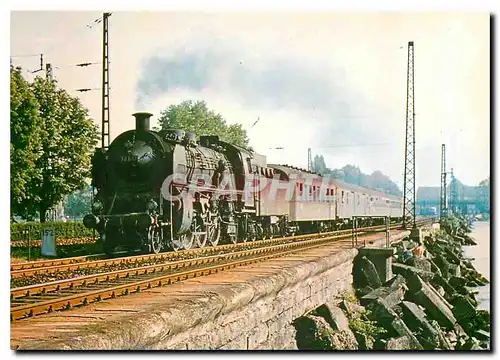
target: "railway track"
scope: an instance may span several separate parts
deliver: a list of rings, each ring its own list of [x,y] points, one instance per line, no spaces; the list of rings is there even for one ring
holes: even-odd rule
[[[254,263],[322,246],[334,240],[350,240],[352,229],[336,235],[327,235],[314,239],[309,239],[312,235],[302,241],[275,245],[196,258],[108,272],[41,284],[11,289],[11,321],[20,320],[56,311],[69,309],[108,299],[126,295],[196,277],[208,275],[229,269]],[[363,231],[362,237],[375,229]],[[239,247],[232,244],[233,248]]]
[[[352,234],[352,229],[345,229],[336,231],[286,237],[282,237],[252,242],[246,242],[234,244],[228,244],[215,247],[207,247],[181,251],[177,252],[167,252],[159,254],[137,255],[123,257],[109,258],[104,258],[104,254],[70,258],[20,263],[11,265],[11,280],[25,278],[40,275],[47,275],[70,271],[77,272],[81,272],[85,269],[102,269],[114,267],[137,265],[154,262],[159,263],[159,262],[172,261],[206,255],[213,255],[245,248],[253,248],[295,241],[300,241],[320,236],[322,237],[327,236]],[[358,229],[358,233],[373,231],[381,231],[385,230],[385,225],[360,228]],[[392,229],[400,225],[398,224],[392,224]]]

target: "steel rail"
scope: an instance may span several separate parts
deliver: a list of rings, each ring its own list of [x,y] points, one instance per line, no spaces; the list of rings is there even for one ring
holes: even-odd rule
[[[155,265],[139,268],[116,271],[66,280],[14,289],[11,290],[11,321],[19,320],[25,318],[83,305],[106,299],[129,294],[135,292],[180,281],[194,277],[206,275],[216,272],[261,261],[272,258],[310,249],[324,245],[332,240],[348,239],[351,234],[342,234],[333,236],[260,248],[237,252],[175,262],[169,264]],[[30,302],[24,305],[19,305],[19,302]],[[362,237],[369,235],[363,232]],[[102,282],[112,282],[107,284]]]
[[[15,267],[15,270],[11,270],[11,279],[21,278],[41,274],[54,273],[59,271],[78,270],[86,268],[96,268],[127,263],[138,263],[153,260],[173,260],[187,256],[235,249],[247,246],[260,247],[279,242],[298,240],[303,240],[320,236],[352,234],[352,229],[346,229],[329,232],[299,235],[286,237],[279,237],[251,242],[241,242],[234,244],[226,244],[214,247],[206,247],[180,251],[178,252],[166,252],[158,254],[135,255],[123,257],[111,258],[96,260],[89,259],[97,257],[101,255],[93,255],[86,257],[75,257],[63,259],[46,260],[32,263],[21,263],[12,265],[11,269]],[[381,231],[385,229],[385,224],[357,229],[357,232],[377,231]],[[401,225],[398,223],[390,226],[395,227]]]
[[[277,237],[270,239],[260,240],[253,242],[242,242],[234,244],[227,244],[214,247],[208,247],[185,250],[177,252],[166,252],[158,254],[135,255],[120,257],[107,258],[99,260],[91,260],[103,258],[106,254],[99,254],[59,259],[46,260],[34,262],[25,262],[11,265],[11,279],[21,278],[41,274],[48,274],[60,271],[75,270],[77,271],[86,268],[101,267],[126,263],[138,263],[153,260],[173,260],[187,256],[210,253],[235,249],[240,247],[251,246],[258,247],[280,242],[287,241],[301,240],[321,236],[348,234],[354,233],[352,229],[339,230],[322,233],[307,234],[285,237]],[[357,229],[355,233],[371,231],[385,231],[385,225],[379,225]],[[398,227],[402,223],[395,223],[391,225],[391,230]],[[417,221],[418,224],[430,221],[430,219],[425,219]]]

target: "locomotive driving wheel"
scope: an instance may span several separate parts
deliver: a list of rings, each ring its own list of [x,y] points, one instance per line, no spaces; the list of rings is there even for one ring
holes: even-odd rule
[[[220,226],[217,218],[214,218],[212,224],[211,224],[206,227],[207,234],[207,238],[210,245],[214,247],[218,245],[221,231],[220,230]]]
[[[161,233],[161,229],[155,226],[151,226],[148,230],[148,242],[153,253],[157,254],[161,252],[163,247]]]
[[[206,246],[207,240],[208,235],[207,228],[204,224],[200,223],[198,223],[195,218],[193,222],[193,232],[194,242],[198,248],[202,248]]]
[[[180,235],[179,235],[177,239],[173,239],[172,244],[172,248],[174,251],[187,250],[191,249],[194,243],[194,238],[193,233],[190,231],[184,234]]]

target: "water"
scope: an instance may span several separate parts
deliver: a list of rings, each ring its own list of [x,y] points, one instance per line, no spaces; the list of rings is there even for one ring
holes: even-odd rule
[[[464,256],[475,258],[472,262],[477,271],[490,281],[490,222],[474,222],[473,225],[472,231],[469,235],[474,239],[478,246],[463,246]],[[473,289],[480,292],[475,296],[478,301],[478,308],[485,310],[490,311],[490,283],[484,286]]]

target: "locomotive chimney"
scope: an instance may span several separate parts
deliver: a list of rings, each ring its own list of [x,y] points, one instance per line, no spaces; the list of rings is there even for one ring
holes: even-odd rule
[[[141,131],[146,132],[150,130],[150,118],[153,114],[146,112],[138,112],[133,114],[136,120],[136,131]]]

